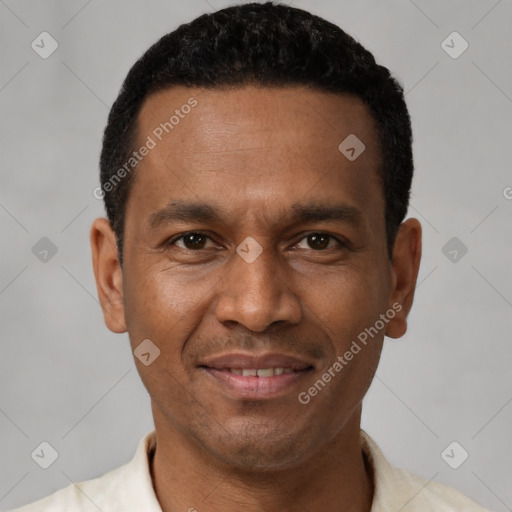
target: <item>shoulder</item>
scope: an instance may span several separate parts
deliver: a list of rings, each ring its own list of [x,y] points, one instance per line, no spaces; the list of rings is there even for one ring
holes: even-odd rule
[[[124,470],[125,466],[121,466],[97,478],[70,485],[34,502],[11,511],[13,512],[98,512],[99,509],[105,512],[110,509],[103,509],[102,504],[104,507],[103,497],[111,495],[116,482]]]
[[[130,511],[161,512],[152,484],[149,463],[149,456],[154,451],[156,440],[154,431],[150,431],[140,441],[135,454],[131,461],[108,472],[97,478],[77,483],[73,483],[41,499],[10,512],[99,512]]]
[[[394,485],[402,496],[403,504],[403,512],[456,512],[460,511],[469,512],[490,512],[473,500],[456,489],[444,484],[431,480],[427,480],[404,469],[392,468]]]
[[[444,484],[425,479],[404,469],[396,468],[389,463],[373,439],[361,429],[361,444],[364,455],[373,475],[374,487],[374,498],[371,512],[398,510],[405,512],[490,512],[459,491]]]

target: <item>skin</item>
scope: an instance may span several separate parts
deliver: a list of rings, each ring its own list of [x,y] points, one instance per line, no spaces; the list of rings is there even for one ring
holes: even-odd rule
[[[361,403],[376,371],[385,335],[396,339],[405,333],[421,256],[421,226],[415,218],[401,224],[391,260],[387,256],[383,193],[376,171],[380,157],[373,120],[365,105],[354,96],[329,94],[300,87],[268,88],[246,87],[227,90],[202,90],[175,86],[147,97],[138,118],[138,146],[174,111],[194,96],[198,104],[138,165],[126,209],[123,269],[119,264],[114,235],[106,218],[95,219],[91,232],[94,273],[107,327],[118,334],[128,331],[132,350],[149,337],[159,348],[162,354],[147,367],[135,358],[138,371],[151,399],[158,446],[151,467],[154,486],[163,511],[279,510],[370,511],[374,486],[360,447]],[[204,357],[239,350],[255,353],[274,351],[306,357],[315,365],[296,389],[275,398],[255,400],[234,397],[197,366]],[[374,324],[395,303],[403,307],[367,345],[306,406],[297,400],[298,391],[307,391],[364,330]],[[165,207],[172,198],[210,204],[226,212],[224,221],[165,221],[155,229],[148,228],[151,215]],[[360,211],[358,224],[346,220],[293,223],[287,218],[293,203],[312,201],[321,205],[343,203]],[[355,161],[349,161],[337,147],[352,132],[367,146]],[[249,235],[261,245],[262,254],[250,264],[238,255],[235,248]],[[198,237],[200,249],[185,244],[184,238],[166,247],[165,241],[194,230],[206,231],[207,237]],[[321,247],[307,236],[319,232],[333,236]]]

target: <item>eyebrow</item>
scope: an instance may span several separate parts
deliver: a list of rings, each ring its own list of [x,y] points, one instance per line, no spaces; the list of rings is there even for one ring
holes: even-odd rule
[[[230,217],[227,212],[208,204],[181,200],[171,200],[164,208],[150,215],[148,222],[149,229],[155,229],[164,224],[175,222],[214,222],[221,223],[226,221]],[[287,217],[291,223],[302,223],[326,221],[337,222],[347,222],[356,226],[360,225],[362,220],[362,214],[360,210],[353,206],[341,203],[327,205],[317,202],[308,203],[293,203]]]

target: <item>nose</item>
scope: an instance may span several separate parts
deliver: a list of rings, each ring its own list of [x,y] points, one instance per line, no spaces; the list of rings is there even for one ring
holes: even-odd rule
[[[238,323],[255,332],[262,332],[274,323],[283,322],[294,324],[298,324],[303,316],[299,299],[293,292],[292,283],[288,280],[284,261],[270,248],[263,248],[261,254],[253,261],[244,259],[237,253],[233,254],[233,259],[229,262],[230,268],[219,284],[218,298],[215,310],[217,320],[222,323]]]

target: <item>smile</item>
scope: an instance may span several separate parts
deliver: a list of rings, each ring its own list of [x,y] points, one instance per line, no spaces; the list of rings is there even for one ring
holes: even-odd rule
[[[236,375],[241,375],[245,377],[251,376],[264,377],[270,377],[276,375],[280,375],[284,373],[292,373],[295,371],[291,368],[275,367],[277,368],[272,368],[258,369],[254,368],[252,369],[230,368],[226,370]]]
[[[203,371],[231,398],[253,400],[282,397],[295,391],[309,373],[314,370],[314,366],[305,358],[293,355],[281,354],[260,354],[232,353],[206,359],[198,368]]]

